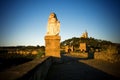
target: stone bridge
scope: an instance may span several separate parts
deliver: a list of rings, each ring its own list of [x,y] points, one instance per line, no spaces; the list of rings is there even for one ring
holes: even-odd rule
[[[34,60],[21,65],[19,65],[15,67],[13,67],[3,72],[0,72],[0,80],[116,80],[120,79],[120,69],[119,71],[120,65],[116,63],[110,63],[105,61],[94,59],[90,59],[83,57],[79,57],[73,56],[69,54],[64,54],[62,55],[61,56],[61,61],[57,62],[55,62],[56,59],[52,57],[46,57]]]

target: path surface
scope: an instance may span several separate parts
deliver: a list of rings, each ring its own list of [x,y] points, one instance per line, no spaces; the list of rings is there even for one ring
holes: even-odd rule
[[[120,80],[119,73],[120,75],[118,68],[120,68],[120,67],[113,65],[111,63],[99,60],[91,59],[79,58],[81,57],[77,58],[69,55],[62,55],[62,63],[54,63],[50,68],[48,72],[48,74],[46,78],[46,80]]]

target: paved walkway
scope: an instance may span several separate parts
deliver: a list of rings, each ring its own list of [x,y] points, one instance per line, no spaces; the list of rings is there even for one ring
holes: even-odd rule
[[[115,69],[119,67],[113,67],[115,66],[110,63],[104,61],[92,59],[89,59],[72,57],[69,55],[65,56],[67,55],[62,55],[62,63],[55,63],[51,66],[49,71],[48,72],[48,76],[47,74],[46,80],[118,80],[118,79],[120,80],[119,73],[120,75],[119,70]]]

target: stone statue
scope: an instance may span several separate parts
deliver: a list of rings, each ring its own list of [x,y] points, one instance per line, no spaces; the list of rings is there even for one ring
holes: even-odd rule
[[[47,35],[59,35],[60,29],[60,22],[59,22],[55,13],[51,13],[48,20],[47,31]]]

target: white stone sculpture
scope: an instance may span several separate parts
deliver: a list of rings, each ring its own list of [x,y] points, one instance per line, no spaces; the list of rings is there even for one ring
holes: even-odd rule
[[[47,35],[59,35],[60,29],[60,22],[59,22],[55,13],[51,13],[48,20],[47,31]]]

